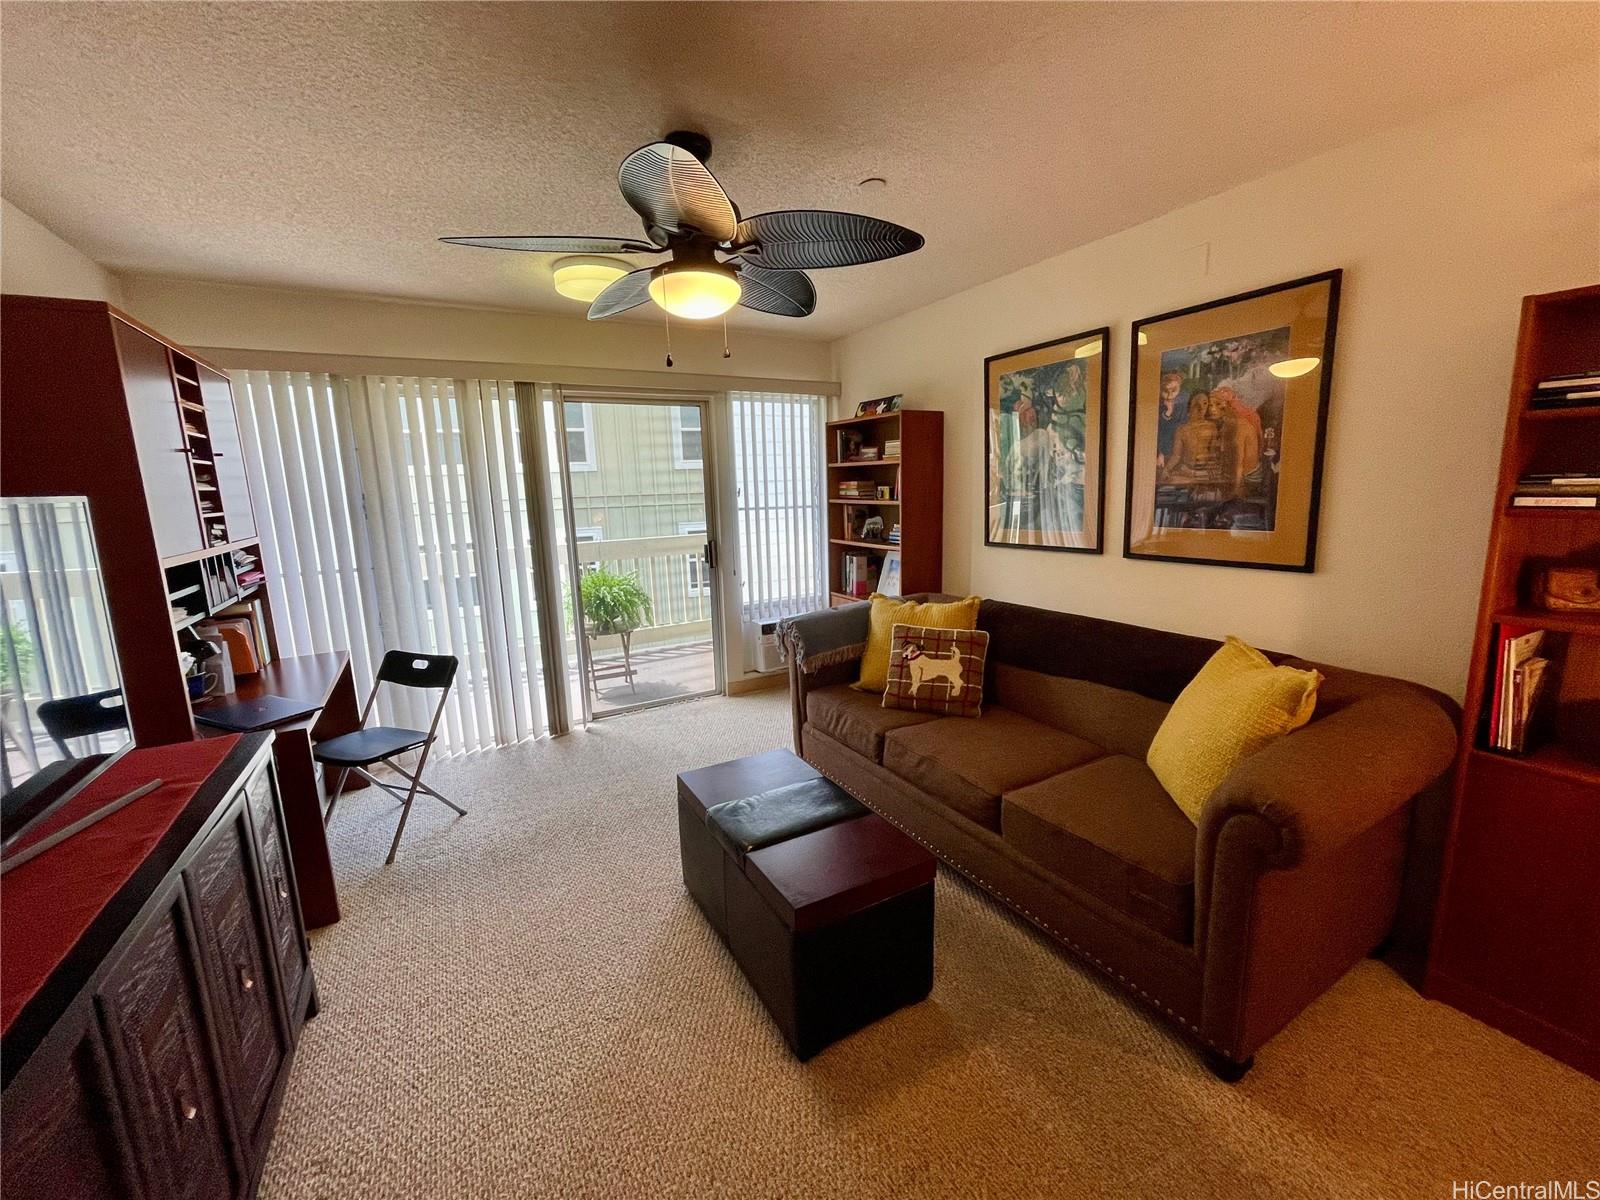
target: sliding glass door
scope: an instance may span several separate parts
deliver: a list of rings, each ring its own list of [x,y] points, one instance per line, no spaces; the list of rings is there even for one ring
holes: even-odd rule
[[[568,580],[565,608],[569,615],[572,707],[587,719],[721,691],[722,681],[717,564],[707,398],[630,396],[566,391],[558,396],[554,408],[560,422],[560,495],[563,502]]]

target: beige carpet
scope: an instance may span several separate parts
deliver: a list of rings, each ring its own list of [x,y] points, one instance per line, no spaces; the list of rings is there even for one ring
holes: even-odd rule
[[[680,885],[672,781],[676,771],[788,743],[786,696],[699,701],[605,722],[582,735],[445,762],[429,777],[472,811],[460,820],[436,803],[419,802],[397,865],[382,868],[395,810],[372,791],[342,801],[331,834],[346,919],[312,939],[324,1010],[308,1027],[292,1075],[263,1192],[268,1198],[501,1197],[1316,1196],[1449,1198],[1451,1180],[1527,1181],[1600,1175],[1596,1128],[1600,1085],[1453,1011],[1418,997],[1384,966],[1364,962],[1258,1055],[1255,1070],[1238,1086],[1219,1084],[1163,1029],[950,872],[939,876],[934,995],[831,1048],[806,1065],[796,1064]]]

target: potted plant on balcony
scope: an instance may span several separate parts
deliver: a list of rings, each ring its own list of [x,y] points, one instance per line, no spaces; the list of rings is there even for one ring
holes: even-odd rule
[[[631,633],[651,619],[652,601],[635,573],[622,574],[598,565],[584,574],[579,584],[586,631],[589,642],[589,670],[591,686],[598,698],[598,680],[603,677],[621,677],[626,679],[631,689],[636,690],[631,662]],[[603,675],[594,663],[594,643],[597,638],[611,635],[619,636],[623,654],[623,662],[620,668],[609,668]]]

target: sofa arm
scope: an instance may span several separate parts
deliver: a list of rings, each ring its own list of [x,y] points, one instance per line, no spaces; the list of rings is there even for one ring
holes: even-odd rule
[[[1270,746],[1241,765],[1208,798],[1201,815],[1196,850],[1195,945],[1203,970],[1202,1036],[1213,1046],[1240,1063],[1381,941],[1392,926],[1405,874],[1407,807],[1449,767],[1457,745],[1454,718],[1441,702],[1421,689],[1397,686],[1370,693]]]
[[[863,601],[836,608],[819,610],[784,619],[779,624],[780,645],[792,672],[797,668],[802,674],[814,674],[826,667],[859,659],[864,652],[869,630],[870,602]]]
[[[1449,767],[1457,747],[1457,730],[1450,714],[1424,690],[1398,686],[1371,694],[1277,741],[1238,766],[1206,800],[1199,824],[1197,867],[1209,862],[1224,825],[1242,815],[1260,818],[1271,831],[1266,865],[1285,869],[1336,849],[1400,809]]]
[[[833,609],[819,610],[782,620],[779,625],[779,643],[788,667],[791,699],[794,751],[804,757],[803,732],[806,716],[806,694],[811,689],[854,679],[859,672],[855,664],[863,655],[868,635],[870,603],[862,602]]]

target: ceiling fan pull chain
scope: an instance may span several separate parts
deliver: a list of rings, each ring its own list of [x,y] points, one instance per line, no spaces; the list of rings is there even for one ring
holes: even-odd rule
[[[729,347],[727,327],[726,314],[722,315],[722,330],[724,337],[724,345],[722,357],[726,360],[731,358],[731,351]]]
[[[674,365],[671,349],[670,316],[670,312],[663,308],[666,328],[666,344],[667,348],[666,359],[666,366],[671,369]]]

